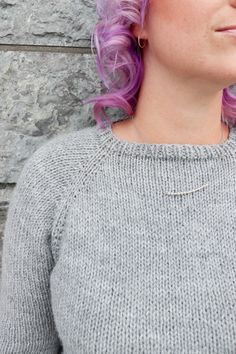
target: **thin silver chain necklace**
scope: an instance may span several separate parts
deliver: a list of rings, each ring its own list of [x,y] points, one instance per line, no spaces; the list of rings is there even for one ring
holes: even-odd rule
[[[163,194],[168,195],[183,195],[192,193],[196,191],[198,191],[208,186],[209,183],[207,183],[202,186],[192,190],[187,191],[175,192],[167,192],[163,191]],[[228,138],[228,136],[225,140],[223,137],[223,125],[221,131],[221,136],[219,142],[216,144],[220,144],[225,142]],[[138,134],[141,139],[142,139],[142,137],[136,127],[134,123],[133,123],[135,130]],[[149,144],[146,144],[148,147],[151,153],[152,158],[153,157],[151,149],[149,148]],[[134,121],[134,117],[133,115],[129,117]],[[152,160],[154,161],[153,158]]]

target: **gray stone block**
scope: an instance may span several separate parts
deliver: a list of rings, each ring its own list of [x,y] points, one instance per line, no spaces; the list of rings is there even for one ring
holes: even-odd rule
[[[98,19],[94,0],[78,0],[80,1],[71,0],[42,2],[33,0],[0,0],[0,44],[23,44],[69,46],[86,46],[90,47],[89,41],[92,29]]]
[[[25,162],[34,151],[50,137],[66,132],[77,130],[86,126],[95,124],[92,112],[92,105],[83,105],[82,100],[90,96],[95,96],[101,92],[101,83],[96,72],[94,57],[89,54],[40,53],[30,52],[0,52],[0,182],[16,182],[19,174]]]

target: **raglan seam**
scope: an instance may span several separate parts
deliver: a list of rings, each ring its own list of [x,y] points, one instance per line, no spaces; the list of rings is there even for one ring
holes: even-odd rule
[[[107,156],[107,151],[103,150],[101,146],[97,144],[95,148],[95,151],[79,174],[71,177],[70,181],[67,185],[66,190],[61,196],[57,210],[54,214],[54,220],[52,229],[51,240],[51,248],[55,264],[58,258],[60,247],[60,243],[63,236],[64,229],[69,208],[71,198],[77,199],[82,189],[87,187],[90,182],[91,184],[93,180],[98,172],[99,168],[104,161]]]

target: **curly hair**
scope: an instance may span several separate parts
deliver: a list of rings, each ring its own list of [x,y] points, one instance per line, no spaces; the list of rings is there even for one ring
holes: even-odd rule
[[[95,102],[93,109],[93,113],[97,124],[103,127],[104,117],[107,124],[113,123],[105,111],[106,107],[115,107],[120,108],[129,115],[133,115],[134,113],[144,73],[144,66],[142,56],[142,51],[137,43],[137,39],[131,30],[131,25],[136,24],[140,24],[142,28],[149,6],[149,0],[97,0],[97,13],[100,19],[91,32],[91,49],[93,54],[93,47],[96,47],[96,64],[98,73],[107,92],[94,97],[83,100],[84,104]],[[236,96],[231,89],[234,85],[223,89],[222,108],[221,119],[229,125],[236,125]]]

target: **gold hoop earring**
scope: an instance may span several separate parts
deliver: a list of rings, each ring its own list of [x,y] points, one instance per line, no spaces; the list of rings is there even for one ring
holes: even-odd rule
[[[140,43],[140,37],[138,37],[138,44],[140,48],[144,48],[146,44],[145,41],[143,47]],[[143,40],[145,40],[144,38]]]

